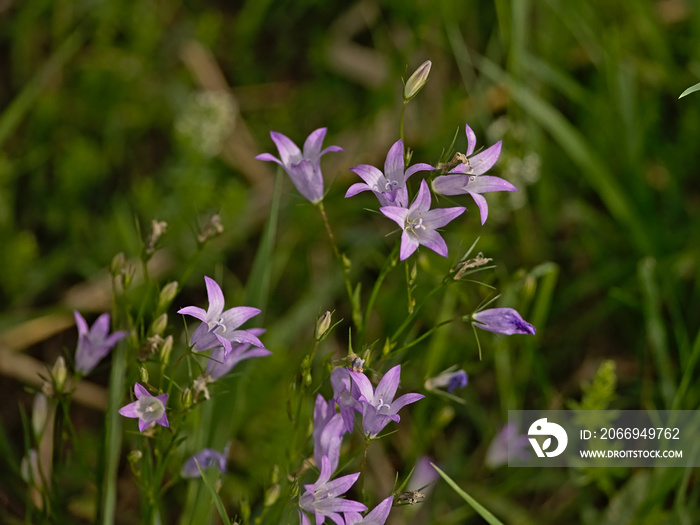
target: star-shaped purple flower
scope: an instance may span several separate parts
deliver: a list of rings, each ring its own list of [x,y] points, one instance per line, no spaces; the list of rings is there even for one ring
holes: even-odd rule
[[[226,472],[226,466],[230,445],[231,444],[227,444],[222,452],[209,448],[204,449],[190,457],[183,465],[181,472],[182,478],[196,478],[200,477],[200,473],[197,462],[203,471],[211,467],[217,467],[222,473]]]
[[[484,330],[499,334],[507,335],[524,334],[535,335],[536,331],[535,327],[522,319],[521,315],[515,310],[511,308],[496,308],[479,311],[471,315],[472,320],[475,321],[474,326]]]
[[[120,331],[108,335],[110,324],[110,317],[107,312],[99,316],[89,330],[85,319],[75,310],[74,315],[79,334],[79,338],[75,356],[75,367],[77,372],[83,375],[89,374],[95,367],[110,351],[118,341],[125,337],[126,332]]]
[[[221,288],[213,279],[205,276],[209,305],[206,311],[199,307],[189,306],[178,310],[178,314],[189,315],[198,319],[203,322],[192,334],[190,343],[195,351],[201,351],[223,346],[225,358],[232,352],[232,343],[247,344],[264,349],[262,342],[250,331],[236,329],[242,324],[249,319],[260,313],[259,309],[251,307],[235,307],[224,311],[224,298]]]
[[[488,217],[488,207],[486,199],[480,194],[497,191],[518,191],[516,187],[502,178],[482,175],[495,164],[500,155],[502,142],[500,141],[476,155],[469,157],[474,151],[476,143],[476,137],[472,129],[466,124],[466,132],[468,144],[466,155],[467,161],[459,164],[446,175],[436,177],[432,182],[433,191],[438,194],[449,195],[470,194],[479,208],[482,226]]]
[[[361,395],[358,388],[351,380],[349,370],[344,367],[334,368],[331,373],[330,380],[333,390],[333,399],[337,404],[344,422],[346,431],[352,432],[354,425],[354,415],[355,411],[361,411],[361,408],[357,400]]]
[[[371,511],[363,517],[358,512],[350,512],[344,513],[345,521],[345,525],[384,525],[390,513],[393,503],[393,497],[391,495],[381,502]]]
[[[436,229],[444,226],[465,211],[465,207],[456,207],[430,210],[431,198],[427,183],[423,179],[418,193],[412,204],[408,208],[396,206],[387,206],[380,208],[381,213],[393,220],[403,229],[401,240],[400,259],[405,260],[422,244],[440,255],[447,256],[448,250],[446,243]]]
[[[363,373],[355,372],[348,372],[360,391],[360,402],[363,418],[363,430],[368,437],[375,437],[390,421],[399,422],[400,418],[397,412],[406,405],[417,401],[423,398],[423,394],[413,393],[406,394],[394,400],[395,395],[399,385],[401,366],[397,365],[388,371],[381,379],[375,390],[369,380]]]
[[[154,424],[158,424],[165,427],[169,426],[165,408],[168,397],[167,393],[155,396],[151,395],[142,385],[136,382],[134,388],[135,393],[137,400],[121,408],[118,412],[122,415],[126,417],[139,419],[139,431],[142,432],[150,426]]]
[[[345,150],[338,146],[330,146],[322,150],[322,144],[328,128],[319,128],[311,133],[306,140],[303,147],[303,153],[287,136],[271,130],[270,134],[278,149],[281,160],[269,153],[264,153],[254,157],[259,160],[275,162],[283,167],[300,193],[307,199],[315,204],[323,199],[324,186],[322,174],[320,167],[320,158],[328,152],[341,152]]]
[[[419,171],[434,170],[433,166],[423,163],[418,163],[405,170],[402,140],[398,140],[390,149],[387,155],[383,173],[374,166],[363,164],[350,169],[361,177],[365,183],[355,183],[347,191],[345,197],[350,197],[364,191],[370,190],[374,192],[382,206],[393,206],[406,207],[408,203],[408,192],[406,186],[406,180],[413,174]]]
[[[304,485],[305,493],[300,497],[299,505],[302,510],[314,514],[317,525],[324,523],[326,517],[330,518],[333,522],[339,525],[345,525],[341,513],[363,512],[368,509],[364,504],[339,497],[350,489],[361,474],[358,473],[348,475],[329,481],[332,473],[329,458],[323,455],[321,463],[321,471],[316,483]],[[308,516],[303,512],[299,512],[302,525],[311,525]]]

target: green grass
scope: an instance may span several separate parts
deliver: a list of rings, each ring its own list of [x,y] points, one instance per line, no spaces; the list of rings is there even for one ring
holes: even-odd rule
[[[346,354],[353,313],[318,210],[299,196],[286,176],[251,157],[274,148],[268,130],[280,131],[299,143],[316,127],[329,127],[325,145],[338,144],[347,151],[324,157],[325,209],[341,250],[352,258],[351,276],[365,305],[396,239],[391,222],[364,208],[377,208],[373,195],[343,199],[347,187],[359,179],[347,169],[362,162],[379,166],[398,135],[401,81],[426,59],[433,60],[430,81],[406,111],[406,142],[415,150],[413,161],[436,163],[458,129],[456,150],[465,151],[464,122],[476,130],[480,148],[503,138],[503,155],[493,171],[519,187],[518,195],[489,194],[489,221],[481,227],[476,206],[468,198],[440,199],[440,206],[466,205],[469,212],[445,232],[451,255],[445,260],[423,249],[417,258],[416,298],[424,297],[479,237],[475,251],[493,259],[497,268],[474,276],[497,288],[538,330],[536,338],[499,338],[480,332],[482,360],[470,326],[455,322],[382,364],[403,363],[402,391],[421,391],[425,378],[455,364],[469,372],[464,405],[430,394],[403,417],[396,434],[376,444],[374,461],[392,471],[371,472],[369,487],[406,476],[419,458],[427,454],[457,486],[504,523],[692,523],[699,510],[696,469],[644,469],[602,472],[594,479],[569,470],[487,469],[485,451],[511,409],[560,407],[568,399],[581,399],[581,388],[604,358],[617,362],[617,409],[696,409],[699,403],[700,311],[700,188],[697,181],[697,146],[700,141],[700,96],[677,97],[700,77],[700,12],[692,2],[451,1],[344,5],[320,2],[97,2],[29,0],[0,5],[0,293],[0,351],[7,352],[10,330],[44,314],[79,309],[91,318],[112,307],[97,294],[80,301],[75,286],[98,279],[118,251],[136,259],[152,218],[169,223],[155,282],[179,281],[182,291],[167,313],[179,353],[186,347],[177,308],[204,303],[203,275],[218,279],[229,303],[263,307],[264,340],[274,356],[242,363],[231,377],[212,387],[214,401],[184,423],[189,441],[173,453],[177,459],[203,446],[219,447],[232,440],[230,466],[217,497],[229,516],[264,516],[264,522],[283,523],[297,513],[285,504],[294,492],[298,454],[310,454],[307,431],[289,420],[287,403],[302,399],[301,416],[309,417],[316,391],[329,395],[328,368]],[[133,434],[120,434],[112,407],[105,435],[103,413],[72,404],[79,436],[106,449],[89,454],[69,445],[55,471],[65,481],[56,496],[64,513],[79,522],[130,523],[140,515],[139,493],[124,457],[136,444]],[[18,524],[33,516],[17,469],[25,447],[19,405],[29,410],[31,399],[20,376],[0,370],[9,392],[0,410],[0,501],[11,501],[0,520]],[[376,357],[407,317],[405,268],[401,264],[387,271],[362,337]],[[485,287],[459,284],[426,300],[416,328],[402,332],[400,344],[409,343],[438,322],[471,312],[491,292]],[[393,511],[406,523],[482,523],[472,504],[440,481],[421,505]],[[216,522],[210,484],[178,481],[163,496],[162,522]],[[182,59],[193,39],[205,46],[233,92],[235,107],[221,99],[207,121],[197,92],[220,81],[200,56],[193,62]],[[320,346],[307,391],[297,381],[304,356],[312,352],[315,317],[328,310],[341,322]],[[31,343],[24,351],[51,366],[59,354],[71,360],[76,335],[71,329]],[[237,106],[236,132],[218,156],[201,149],[201,138],[231,125],[220,117]],[[219,213],[225,231],[199,252],[195,235],[213,213]],[[155,288],[135,287],[130,298],[151,305]],[[104,386],[117,369],[102,363],[95,380]],[[265,507],[264,494],[279,486],[279,503]],[[123,402],[123,389],[114,387],[112,403]],[[173,464],[164,476],[174,480],[179,469]],[[238,134],[244,122],[253,142]],[[386,496],[375,494],[370,507]]]

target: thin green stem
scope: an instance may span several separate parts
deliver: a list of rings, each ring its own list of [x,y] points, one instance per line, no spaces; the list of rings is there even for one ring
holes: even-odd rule
[[[408,316],[391,337],[390,341],[394,344],[398,338],[414,320],[422,308],[426,303],[429,298],[445,286],[446,282],[441,282],[441,284],[437,286],[427,293],[420,303],[416,305],[412,313],[411,312]]]
[[[322,216],[325,227],[335,255],[341,267],[344,279],[347,294],[352,306],[353,317],[353,321],[357,329],[360,330],[362,323],[362,316],[360,311],[359,300],[354,294],[349,272],[349,263],[346,263],[346,259],[341,254],[338,248],[323,205],[323,202],[319,202],[317,205]]]
[[[462,321],[463,317],[459,316],[441,322],[434,326],[429,330],[414,340],[407,344],[393,351],[398,352],[406,350],[414,346],[431,335],[434,332],[441,327],[454,322]]]
[[[358,342],[359,344],[358,349],[362,350],[364,345],[367,327],[372,310],[382,284],[389,271],[396,266],[396,255],[400,244],[396,243],[391,253],[387,258],[373,287],[363,316],[362,325],[359,331]]]
[[[400,138],[402,142],[403,144],[404,142],[404,129],[405,113],[408,102],[408,101],[404,100],[402,107],[400,118]],[[405,155],[405,147],[404,149],[404,157]]]
[[[361,465],[360,476],[360,480],[361,500],[365,502],[365,487],[366,465],[368,446],[371,440],[369,437],[366,437]]]

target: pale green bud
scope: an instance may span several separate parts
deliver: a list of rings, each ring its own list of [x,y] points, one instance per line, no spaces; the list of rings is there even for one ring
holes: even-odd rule
[[[52,376],[55,393],[59,394],[63,392],[65,387],[68,373],[66,365],[63,356],[59,356],[56,361],[52,369],[51,376]]]
[[[331,321],[332,313],[329,311],[327,311],[317,319],[315,330],[315,337],[316,341],[322,341],[326,336],[331,326]]]
[[[173,336],[169,334],[164,340],[161,347],[160,354],[160,359],[162,363],[166,365],[169,363],[172,350],[173,346]]]
[[[39,392],[34,397],[32,409],[32,428],[37,441],[40,440],[46,426],[48,415],[48,401],[46,396],[43,393]]]
[[[172,281],[162,288],[160,293],[159,298],[158,308],[162,310],[167,308],[175,297],[178,291],[179,286],[177,281]]]
[[[413,98],[414,98],[427,82],[432,63],[429,59],[421,65],[409,78],[404,85],[404,101],[407,102]]]
[[[139,370],[139,374],[141,382],[146,383],[147,383],[149,379],[149,375],[148,371],[145,367],[141,367]]]
[[[191,389],[187,387],[182,391],[181,397],[181,401],[183,405],[185,408],[189,408],[192,404],[193,399],[193,395]]]
[[[151,326],[151,331],[153,335],[161,335],[164,331],[167,326],[168,318],[167,314],[163,313],[158,317],[154,320]]]

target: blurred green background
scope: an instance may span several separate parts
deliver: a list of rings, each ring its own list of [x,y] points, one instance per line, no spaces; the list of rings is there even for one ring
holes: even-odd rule
[[[203,274],[220,280],[229,304],[259,305],[272,358],[243,365],[229,388],[237,397],[230,424],[244,449],[232,453],[233,468],[223,491],[234,512],[245,501],[258,508],[275,464],[283,464],[284,412],[279,402],[312,342],[315,316],[328,309],[346,320],[325,344],[324,357],[344,355],[351,311],[317,211],[299,196],[284,177],[276,206],[274,168],[252,157],[274,149],[268,130],[280,131],[300,144],[314,128],[329,127],[325,145],[340,144],[346,152],[323,157],[328,214],[341,247],[353,260],[353,277],[370,287],[395,239],[385,219],[362,208],[377,208],[371,194],[344,200],[345,189],[359,179],[347,169],[361,162],[380,166],[397,135],[403,79],[427,58],[433,62],[429,83],[407,109],[406,141],[415,151],[413,162],[435,163],[458,131],[456,149],[465,152],[464,123],[475,129],[481,147],[503,139],[503,154],[493,172],[518,186],[520,193],[487,195],[491,215],[482,228],[472,200],[453,199],[470,212],[445,230],[451,257],[444,261],[424,250],[417,259],[421,275],[416,295],[427,292],[479,236],[478,249],[499,266],[487,279],[539,329],[535,339],[482,337],[482,361],[469,326],[452,326],[403,356],[405,389],[420,390],[423,380],[456,363],[471,375],[464,406],[431,395],[402,420],[402,430],[382,446],[390,480],[397,469],[403,477],[422,454],[434,457],[457,482],[506,523],[698,523],[697,471],[678,469],[571,471],[485,468],[485,451],[512,408],[567,408],[567,400],[581,400],[581,383],[591,382],[603,358],[615,361],[617,389],[610,406],[631,409],[698,408],[700,229],[700,93],[678,100],[679,94],[700,78],[700,8],[691,0],[564,0],[292,2],[0,0],[0,342],[19,324],[45,314],[79,309],[90,316],[109,309],[98,281],[116,252],[136,257],[153,218],[169,223],[156,275],[163,280],[188,277],[174,307],[204,303]],[[3,367],[0,380],[9,390],[2,407],[2,447],[9,467],[0,478],[0,502],[14,518],[22,515],[22,487],[11,482],[24,446],[17,403],[29,406],[21,377]],[[482,523],[453,491],[440,484],[420,508],[397,511],[396,523]],[[376,350],[406,316],[404,272],[396,270],[378,301],[368,337]],[[482,288],[452,288],[423,315],[423,327],[473,310],[484,295]],[[31,355],[49,363],[76,343],[70,329],[26,348]],[[192,264],[196,234],[214,212],[220,214],[224,230]],[[272,202],[280,214],[263,271],[258,250]],[[99,417],[89,410],[84,426],[98,433]],[[124,517],[139,511],[129,499]],[[76,499],[86,491],[75,481]],[[175,334],[182,328],[172,311]]]

